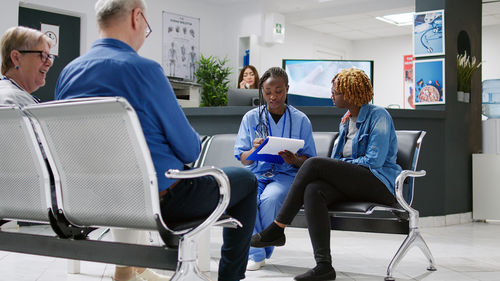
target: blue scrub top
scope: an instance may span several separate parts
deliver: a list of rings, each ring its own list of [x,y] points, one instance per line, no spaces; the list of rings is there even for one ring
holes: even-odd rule
[[[292,138],[305,140],[304,149],[299,150],[298,154],[310,157],[316,156],[316,150],[312,132],[312,126],[310,121],[306,115],[292,106],[287,105],[286,118],[284,114],[276,124],[273,118],[268,118],[270,127],[270,132],[272,132],[272,136]],[[247,112],[244,116],[241,123],[234,148],[234,155],[239,161],[241,153],[251,149],[253,145],[253,140],[257,138],[256,129],[259,119],[259,107]],[[292,176],[296,175],[298,168],[286,163],[280,164],[276,164],[260,161],[254,161],[251,165],[247,166],[254,174],[259,175],[271,171],[274,164],[274,174],[281,173]],[[267,123],[265,114],[267,114],[267,109],[262,117],[263,121]]]

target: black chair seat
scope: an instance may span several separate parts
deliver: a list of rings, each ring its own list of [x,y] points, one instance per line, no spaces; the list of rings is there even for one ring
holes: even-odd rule
[[[206,220],[206,218],[201,218],[195,220],[180,222],[168,222],[167,225],[171,230],[176,231],[180,231],[190,229],[198,226]],[[222,220],[230,219],[232,217],[223,213],[217,221],[218,222]]]
[[[371,202],[343,202],[345,203],[340,203],[328,209],[332,212],[358,213],[362,213],[367,214],[371,213],[374,209],[379,208],[400,210],[404,212],[401,207],[397,205],[393,206],[381,204],[379,204]]]

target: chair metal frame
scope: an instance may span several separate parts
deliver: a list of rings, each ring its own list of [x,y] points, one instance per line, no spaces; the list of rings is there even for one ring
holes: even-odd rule
[[[422,142],[426,132],[424,131],[396,131],[396,134],[413,134],[417,136],[410,168],[402,171],[395,180],[395,198],[400,206],[388,206],[379,204],[367,203],[367,207],[366,211],[350,210],[350,203],[343,204],[335,208],[331,211],[332,217],[332,229],[389,233],[404,234],[408,234],[393,257],[387,268],[385,280],[388,281],[394,280],[393,273],[406,254],[413,246],[417,246],[423,253],[429,263],[427,270],[431,271],[435,271],[435,261],[429,248],[423,238],[419,230],[419,212],[411,207],[414,195],[414,181],[415,177],[422,177],[426,175],[426,170],[417,170],[418,160]],[[378,211],[385,213],[392,213],[396,218],[374,218],[344,217],[344,214],[367,216],[373,215]],[[335,225],[337,219],[340,221],[345,219],[345,224],[351,220],[355,222],[354,225],[345,229],[343,223],[341,226]],[[404,195],[405,185],[407,185],[408,191],[406,200]]]
[[[167,225],[161,216],[156,175],[153,163],[138,118],[130,104],[124,98],[116,97],[107,97],[103,98],[88,98],[58,101],[28,106],[24,109],[31,117],[47,155],[48,160],[54,172],[58,212],[65,214],[69,221],[80,227],[117,227],[158,230],[163,240],[167,232],[181,236],[178,254],[177,270],[171,280],[209,280],[205,275],[201,274],[196,263],[196,241],[199,234],[203,230],[212,225],[226,224],[235,227],[242,224],[232,218],[226,217],[222,220],[217,221],[229,204],[230,192],[229,180],[222,170],[212,167],[208,167],[185,171],[170,170],[164,175],[170,178],[180,179],[200,177],[209,175],[214,177],[219,185],[219,201],[216,208],[209,217],[202,221],[198,221],[176,226],[174,230]],[[148,178],[148,186],[142,186],[145,190],[146,200],[151,203],[152,211],[145,220],[144,224],[139,226],[129,225],[116,225],[116,223],[107,223],[100,220],[94,223],[87,218],[81,219],[70,211],[64,198],[68,196],[63,190],[71,187],[65,177],[66,170],[58,155],[60,148],[57,143],[59,140],[53,138],[49,122],[52,118],[60,120],[60,114],[61,110],[71,111],[85,119],[85,111],[93,111],[100,106],[103,110],[113,109],[121,112],[121,117],[133,144],[137,148],[141,158],[138,164],[142,175]],[[81,134],[86,133],[82,129]],[[63,153],[70,153],[70,150]],[[106,212],[101,215],[106,216]]]
[[[414,193],[414,178],[425,176],[426,172],[423,170],[417,171],[418,160],[422,142],[426,132],[424,131],[396,131],[396,134],[409,134],[415,137],[414,150],[412,154],[410,166],[399,174],[395,181],[395,197],[399,205],[395,206],[391,206],[368,202],[350,202],[339,204],[330,209],[331,230],[369,232],[395,234],[403,234],[407,235],[398,250],[393,257],[387,268],[385,280],[388,281],[394,280],[393,273],[407,252],[414,246],[420,248],[429,263],[427,270],[431,271],[435,271],[435,261],[430,250],[424,240],[418,228],[419,220],[419,212],[411,207]],[[291,226],[300,227],[308,227],[302,209],[292,223]],[[405,200],[405,186],[407,190]]]
[[[2,205],[2,200],[8,198],[8,196],[0,196],[0,218],[6,222],[9,220],[18,220],[27,222],[44,223],[49,223],[48,213],[51,208],[50,179],[50,175],[41,150],[29,119],[24,114],[18,105],[2,105],[0,108],[0,127],[10,130],[7,132],[3,131],[2,143],[1,144],[2,150],[11,153],[14,151],[25,151],[24,155],[15,155],[18,157],[2,157],[3,166],[7,164],[10,168],[7,171],[1,171],[2,177],[0,177],[1,190],[0,194],[4,192],[20,194],[26,198],[28,197],[32,200],[24,200],[21,202],[8,202],[8,206],[5,210],[7,203]],[[9,186],[8,182],[27,180],[26,178],[22,178],[23,173],[31,176],[35,175],[38,180],[31,185]],[[29,206],[31,215],[27,215],[25,210],[26,206],[25,202],[38,202],[37,210],[33,210],[33,206]],[[39,192],[30,192],[30,188],[38,189]],[[12,135],[19,137],[21,139],[14,139]],[[6,182],[2,182],[4,178]]]

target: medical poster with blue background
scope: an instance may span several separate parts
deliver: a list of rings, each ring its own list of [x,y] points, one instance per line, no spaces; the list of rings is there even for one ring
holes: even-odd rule
[[[429,11],[416,13],[414,15],[413,38],[414,57],[444,55],[445,51],[444,40],[445,37],[444,32],[444,10],[437,10],[433,11]]]
[[[444,59],[430,59],[428,60],[416,60],[414,63],[414,80],[415,86],[414,105],[440,104],[445,104],[444,65]]]

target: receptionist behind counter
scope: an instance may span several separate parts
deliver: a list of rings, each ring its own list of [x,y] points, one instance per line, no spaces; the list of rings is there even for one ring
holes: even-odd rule
[[[258,89],[259,81],[259,76],[257,71],[255,67],[251,65],[246,65],[248,66],[244,66],[240,73],[238,80],[238,88],[247,89]]]

